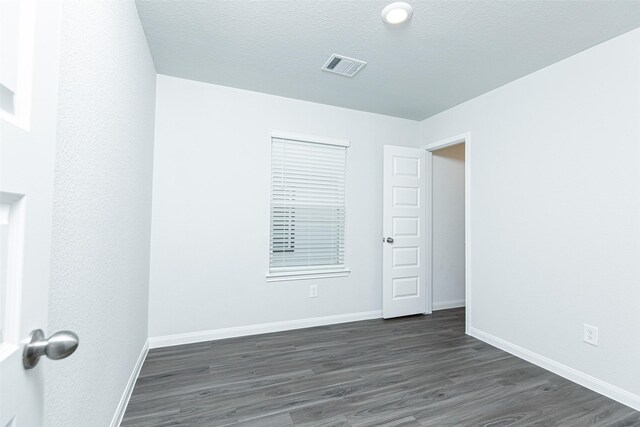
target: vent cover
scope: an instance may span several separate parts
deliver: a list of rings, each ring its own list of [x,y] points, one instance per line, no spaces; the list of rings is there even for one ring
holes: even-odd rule
[[[352,77],[363,68],[366,64],[366,62],[351,58],[335,54],[334,53],[324,65],[323,64],[322,70],[330,72],[349,77]]]

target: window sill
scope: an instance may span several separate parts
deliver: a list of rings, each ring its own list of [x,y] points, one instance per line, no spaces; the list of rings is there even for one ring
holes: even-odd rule
[[[340,268],[342,269],[324,270],[294,271],[288,272],[267,273],[266,277],[266,281],[269,282],[288,281],[327,278],[344,277],[349,275],[351,271],[347,268]]]

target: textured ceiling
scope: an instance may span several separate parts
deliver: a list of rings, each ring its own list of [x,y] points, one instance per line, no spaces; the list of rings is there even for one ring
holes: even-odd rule
[[[403,27],[391,27],[381,22],[380,11],[390,1],[247,1],[137,0],[137,6],[158,73],[338,106],[419,120],[428,117],[632,29],[640,26],[640,1],[409,1],[414,7],[413,19]],[[324,72],[319,69],[333,52],[366,61],[368,65],[352,79]]]

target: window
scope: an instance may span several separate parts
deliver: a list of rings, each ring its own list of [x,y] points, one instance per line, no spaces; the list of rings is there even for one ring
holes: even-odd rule
[[[278,132],[272,134],[270,238],[269,280],[287,280],[316,277],[332,277],[345,275],[349,273],[344,264],[345,218],[345,182],[347,141],[323,138],[292,135]]]

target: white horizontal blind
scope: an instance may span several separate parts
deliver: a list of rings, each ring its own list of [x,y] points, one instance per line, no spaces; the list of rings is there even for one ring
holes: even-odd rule
[[[270,268],[270,272],[328,269],[340,268],[344,266],[345,193],[346,147],[272,137],[272,144]]]

